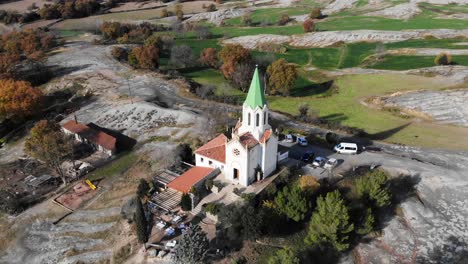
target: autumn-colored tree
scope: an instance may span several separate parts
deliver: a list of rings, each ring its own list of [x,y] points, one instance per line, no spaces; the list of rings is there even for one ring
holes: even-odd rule
[[[217,50],[213,48],[207,48],[203,49],[200,55],[200,61],[205,65],[215,68],[218,66],[218,59]]]
[[[141,68],[145,69],[149,69],[153,70],[158,68],[159,66],[159,49],[153,46],[144,46],[140,47],[137,47],[132,50],[132,52],[138,62],[138,66]]]
[[[100,31],[101,31],[105,39],[115,39],[121,36],[121,24],[118,22],[104,22],[100,27]]]
[[[301,177],[300,176],[298,183],[298,184],[302,191],[310,193],[312,193],[316,191],[320,188],[320,184],[317,179],[313,176],[309,175],[305,175]]]
[[[22,81],[16,81],[12,79],[2,79],[0,82],[0,117],[5,118],[11,117],[13,116],[22,118],[23,117],[30,115],[36,111],[38,111],[41,104],[43,98],[42,93],[39,89],[33,88],[28,82]]]
[[[19,56],[17,55],[0,54],[0,78],[5,78],[10,77],[13,66],[20,60]]]
[[[232,74],[235,70],[236,66],[241,63],[247,63],[251,61],[251,56],[250,51],[238,44],[228,44],[222,48],[218,55],[222,63],[221,70],[226,78],[230,79]]]
[[[66,176],[63,170],[62,165],[63,162],[71,157],[72,153],[72,139],[65,135],[58,124],[47,120],[41,120],[30,130],[30,136],[25,143],[25,152],[35,158],[41,160],[56,171],[64,184],[67,182]]]
[[[290,90],[293,86],[297,78],[297,72],[295,66],[290,64],[283,58],[272,63],[267,69],[269,87],[271,94],[280,94],[285,96],[288,95]]]
[[[310,18],[314,19],[318,19],[322,17],[323,16],[320,8],[318,7],[316,7],[312,9],[310,14]]]
[[[222,0],[215,0],[215,1],[218,5],[222,4]]]
[[[117,47],[117,46],[112,49],[111,54],[114,58],[120,61],[125,60],[128,58],[128,53],[126,49],[121,47]]]
[[[315,30],[315,26],[314,22],[310,19],[308,19],[304,21],[302,25],[303,27],[303,31],[306,32],[313,32]]]
[[[144,44],[146,46],[153,46],[161,50],[163,47],[163,42],[160,36],[156,35],[151,35],[151,36],[145,39]]]

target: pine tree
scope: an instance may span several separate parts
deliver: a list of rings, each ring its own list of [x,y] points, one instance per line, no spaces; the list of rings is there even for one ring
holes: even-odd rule
[[[391,200],[391,195],[386,185],[387,181],[387,177],[384,171],[380,170],[373,170],[360,177],[356,181],[356,188],[357,192],[361,199],[367,199],[374,204],[379,208],[389,205]]]
[[[147,233],[148,225],[147,220],[145,214],[141,200],[137,196],[136,201],[137,199],[137,206],[134,218],[138,241],[141,243],[145,243],[147,241],[148,237],[148,231]]]
[[[303,220],[308,209],[308,204],[306,199],[302,192],[301,188],[297,185],[290,188],[286,186],[283,189],[275,198],[276,209],[277,208],[279,212],[285,215],[289,218],[297,222]]]
[[[350,246],[347,242],[349,233],[353,231],[354,225],[349,222],[348,208],[346,206],[338,190],[327,194],[325,198],[321,195],[317,200],[317,207],[312,216],[309,226],[309,231],[305,239],[305,242],[310,245],[322,245],[327,244],[332,246],[339,251],[345,250]]]
[[[284,248],[277,251],[274,256],[270,257],[269,261],[268,259],[268,264],[299,264],[301,260],[297,257],[295,252],[288,248]]]
[[[375,221],[374,217],[372,213],[372,209],[370,208],[368,208],[365,212],[365,213],[361,218],[360,225],[355,232],[361,235],[365,235],[369,233],[373,230]]]
[[[204,257],[209,248],[209,242],[205,232],[201,230],[200,226],[194,225],[192,228],[188,229],[186,233],[182,235],[182,237],[179,241],[179,245],[176,247],[175,252],[173,259],[175,263],[179,264],[185,264],[202,263]]]

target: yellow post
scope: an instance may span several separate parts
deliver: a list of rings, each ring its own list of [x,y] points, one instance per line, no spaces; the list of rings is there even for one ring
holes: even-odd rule
[[[92,190],[95,190],[97,188],[89,179],[85,179],[87,180],[85,181]]]

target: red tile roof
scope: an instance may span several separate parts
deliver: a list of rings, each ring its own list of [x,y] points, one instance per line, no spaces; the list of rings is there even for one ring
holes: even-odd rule
[[[255,138],[250,132],[247,132],[245,133],[239,137],[239,140],[242,145],[248,147],[248,148],[252,148],[253,147],[259,143]]]
[[[195,153],[200,155],[220,162],[225,163],[225,157],[227,137],[223,134],[220,134],[220,135],[210,141],[201,147],[196,150]]]
[[[214,171],[214,169],[212,168],[195,166],[190,169],[169,183],[167,186],[168,187],[183,193],[188,193],[194,185]]]
[[[104,132],[94,129],[83,124],[78,123],[74,120],[71,120],[61,126],[65,129],[84,138],[97,145],[99,145],[108,150],[115,150],[116,146],[116,138]]]
[[[270,138],[272,134],[272,130],[270,129],[268,130],[266,130],[260,139],[260,143],[264,143]]]

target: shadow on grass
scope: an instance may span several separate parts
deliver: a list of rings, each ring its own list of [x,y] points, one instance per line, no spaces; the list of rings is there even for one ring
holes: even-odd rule
[[[296,85],[292,90],[289,96],[296,97],[312,96],[314,95],[323,94],[327,92],[332,88],[333,84],[333,80],[321,83],[313,83],[303,79],[299,78],[296,83]]]

